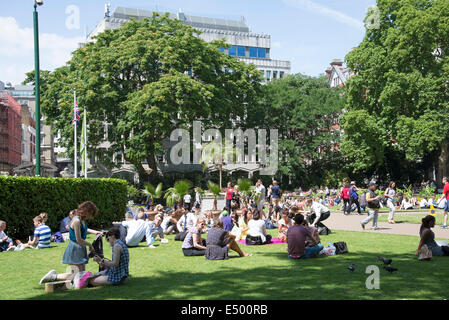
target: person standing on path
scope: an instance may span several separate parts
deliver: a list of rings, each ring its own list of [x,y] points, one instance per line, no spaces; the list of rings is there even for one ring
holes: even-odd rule
[[[265,187],[262,183],[262,180],[259,179],[256,184],[254,191],[257,195],[258,192],[260,195],[259,201],[257,203],[257,209],[262,213],[264,217],[262,218],[266,219],[265,215],[263,212],[264,205],[265,201],[266,188]]]
[[[351,209],[353,204],[356,204],[358,213],[359,215],[363,215],[361,211],[360,205],[359,202],[359,197],[357,193],[358,189],[359,190],[356,186],[356,185],[355,181],[351,181],[351,186],[349,190],[350,200],[349,205],[350,211]]]
[[[271,188],[271,194],[273,201],[275,207],[280,204],[279,203],[281,196],[280,188],[277,181],[273,181],[273,184]]]
[[[343,201],[343,212],[345,215],[349,215],[350,213],[351,208],[349,204],[350,199],[349,192],[349,185],[346,181],[343,185],[343,186],[340,193],[340,197]]]
[[[232,208],[231,204],[232,198],[232,194],[234,190],[231,182],[228,182],[226,190],[226,207],[231,208]]]
[[[366,200],[368,204],[368,217],[361,221],[361,225],[364,230],[366,225],[369,221],[373,220],[372,228],[370,229],[375,230],[379,229],[378,228],[377,224],[378,218],[378,214],[380,206],[379,196],[376,196],[375,192],[376,188],[376,183],[372,181],[372,182],[369,183],[369,188],[367,193],[366,194]]]
[[[388,223],[391,224],[395,224],[394,220],[395,206],[396,200],[395,198],[396,192],[395,190],[396,186],[394,181],[391,181],[388,188],[385,191],[384,195],[387,199],[387,206],[389,209]]]
[[[444,185],[443,191],[443,195],[441,196],[437,202],[438,202],[445,197],[446,201],[444,208],[443,207],[444,213],[444,221],[442,226],[440,226],[444,229],[447,229],[447,224],[449,209],[449,182],[447,177],[443,177],[442,181]]]

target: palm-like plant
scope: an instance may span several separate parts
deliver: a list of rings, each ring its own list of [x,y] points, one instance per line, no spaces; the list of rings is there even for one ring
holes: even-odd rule
[[[217,200],[219,195],[221,191],[221,187],[220,186],[216,184],[211,181],[208,181],[208,187],[210,191],[214,196],[213,209],[211,210],[216,211],[217,209]]]
[[[161,183],[158,184],[157,187],[155,187],[150,183],[146,183],[145,185],[145,189],[143,189],[143,192],[151,198],[151,205],[150,209],[152,212],[154,205],[154,200],[157,199],[161,198],[162,194],[162,190],[163,184]]]
[[[183,198],[186,194],[188,194],[190,189],[192,185],[190,181],[186,180],[180,180],[176,182],[175,181],[174,187],[170,188],[165,191],[164,197],[166,200],[167,206],[172,207],[175,203],[177,200],[179,207],[181,207]]]
[[[243,199],[245,206],[247,203],[247,198],[248,194],[250,194],[254,188],[252,187],[254,187],[252,183],[249,179],[238,179],[238,184],[239,190],[242,194],[243,195]]]

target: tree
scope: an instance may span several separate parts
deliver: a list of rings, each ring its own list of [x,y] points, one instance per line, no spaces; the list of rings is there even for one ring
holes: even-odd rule
[[[109,125],[107,139],[111,146],[98,152],[106,166],[113,166],[112,156],[117,153],[123,154],[125,160],[131,162],[144,178],[148,176],[141,162],[146,161],[152,170],[151,175],[157,174],[156,155],[163,153],[163,141],[168,138],[174,129],[187,127],[195,120],[201,120],[205,125],[226,126],[231,124],[231,120],[244,116],[245,107],[258,97],[260,73],[253,64],[248,65],[219,51],[219,47],[228,47],[223,40],[208,43],[198,37],[199,32],[175,19],[169,19],[168,15],[160,16],[155,13],[152,18],[139,21],[132,20],[113,30],[107,30],[97,36],[95,40],[74,52],[72,58],[67,64],[48,75],[46,86],[42,88],[42,109],[55,131],[61,130],[61,146],[66,147],[72,155],[73,129],[71,122],[73,88],[76,88],[81,113],[87,110],[90,151],[105,139],[104,122]]]
[[[164,198],[166,199],[166,203],[168,207],[172,207],[177,201],[178,203],[178,208],[181,208],[184,196],[188,194],[190,189],[192,185],[190,181],[186,180],[180,180],[176,182],[175,182],[174,186],[166,190],[164,194]]]
[[[447,125],[449,118],[449,81],[447,76],[449,69],[449,2],[445,0],[377,0],[380,18],[379,29],[368,29],[362,42],[346,56],[347,64],[356,74],[346,82],[347,108],[349,112],[342,116],[342,126],[345,131],[341,150],[349,159],[354,170],[368,170],[377,171],[386,165],[391,153],[400,154],[398,158],[403,164],[403,168],[431,157],[430,164],[438,168],[438,177],[448,174],[449,140],[449,129]]]
[[[331,89],[325,77],[314,78],[298,74],[296,74],[272,81],[263,87],[263,97],[258,105],[254,105],[249,114],[248,125],[254,127],[260,127],[270,129],[278,129],[279,139],[279,175],[292,184],[300,184],[304,187],[320,184],[330,171],[339,170],[343,159],[338,149],[341,133],[338,129],[338,118],[344,106],[344,97],[340,89]]]
[[[213,206],[212,211],[216,211],[217,209],[217,200],[219,195],[221,191],[221,187],[220,186],[216,184],[211,181],[208,181],[208,187],[211,193],[213,194],[214,198]]]
[[[152,212],[154,205],[154,199],[158,199],[161,198],[162,194],[162,190],[163,184],[161,183],[158,184],[156,188],[150,183],[145,183],[145,189],[143,190],[144,194],[145,194],[150,197],[151,201],[151,205],[150,209]]]

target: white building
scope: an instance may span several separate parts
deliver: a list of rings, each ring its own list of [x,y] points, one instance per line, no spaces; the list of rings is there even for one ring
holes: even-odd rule
[[[346,82],[353,74],[349,68],[345,67],[343,67],[343,61],[340,59],[333,59],[329,66],[326,70],[326,74],[331,88],[344,86]]]
[[[275,78],[281,78],[285,75],[290,74],[290,61],[274,60],[270,58],[271,44],[271,35],[252,33],[246,23],[244,17],[240,20],[232,20],[203,17],[188,15],[182,12],[174,13],[169,13],[170,18],[179,20],[184,24],[189,25],[202,32],[199,37],[208,42],[225,38],[227,43],[232,46],[227,49],[221,48],[221,51],[238,58],[246,63],[254,63],[262,72],[266,81],[269,81]],[[101,20],[88,37],[88,41],[93,41],[93,37],[106,30],[119,28],[124,23],[132,19],[141,20],[145,18],[151,18],[153,15],[153,11],[128,8],[118,7],[110,14],[107,6],[105,17]]]

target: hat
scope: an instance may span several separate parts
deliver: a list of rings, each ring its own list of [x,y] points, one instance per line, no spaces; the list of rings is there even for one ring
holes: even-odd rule
[[[369,184],[369,186],[376,186],[376,182],[374,181],[370,181]]]
[[[227,216],[228,214],[228,210],[227,212],[226,210],[222,212],[223,217],[224,216]]]

